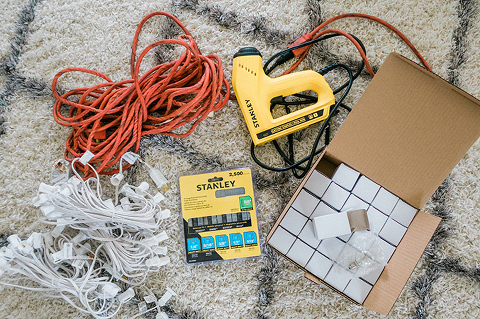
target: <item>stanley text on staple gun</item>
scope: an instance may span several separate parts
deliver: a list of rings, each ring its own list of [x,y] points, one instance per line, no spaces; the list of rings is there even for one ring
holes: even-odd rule
[[[321,74],[311,70],[307,70],[285,75],[277,78],[272,78],[266,75],[262,66],[262,58],[260,53],[256,48],[248,47],[240,49],[234,56],[232,76],[232,84],[253,141],[256,146],[303,129],[317,122],[325,120],[328,116],[330,106],[335,104],[335,98],[332,90]],[[270,108],[271,100],[277,97],[284,97],[307,90],[315,91],[318,96],[317,102],[312,105],[277,118],[273,118]]]

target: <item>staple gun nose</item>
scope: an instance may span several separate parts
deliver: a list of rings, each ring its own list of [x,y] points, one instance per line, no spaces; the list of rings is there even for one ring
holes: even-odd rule
[[[253,141],[256,146],[305,128],[328,117],[330,106],[335,103],[335,98],[332,90],[322,75],[311,70],[302,71],[274,78],[267,76],[264,71],[261,53],[256,48],[250,47],[241,48],[233,57],[232,83],[233,87]],[[274,119],[269,107],[272,99],[287,96],[308,90],[316,92],[318,96],[317,102],[312,105]]]

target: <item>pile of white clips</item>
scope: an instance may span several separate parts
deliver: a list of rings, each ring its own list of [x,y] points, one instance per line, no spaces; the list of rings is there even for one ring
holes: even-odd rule
[[[24,241],[17,235],[8,236],[8,246],[0,247],[0,284],[42,292],[48,296],[65,299],[72,306],[97,318],[110,318],[116,315],[123,305],[136,295],[132,287],[138,286],[144,282],[148,272],[155,271],[169,263],[166,247],[159,245],[168,237],[165,231],[159,231],[162,220],[170,216],[170,211],[162,208],[160,204],[164,198],[161,192],[151,196],[148,183],[144,182],[137,187],[125,183],[119,191],[123,196],[118,204],[118,191],[115,202],[111,199],[102,200],[102,191],[98,174],[84,181],[74,168],[76,160],[91,167],[87,157],[73,160],[72,165],[73,176],[58,180],[53,186],[42,183],[39,187],[38,194],[33,200],[33,204],[40,209],[39,217],[44,223],[55,225],[54,229],[47,233],[33,233]],[[118,188],[123,176],[121,172],[113,177],[111,182]],[[160,172],[149,166],[150,175],[155,174],[157,184]],[[133,156],[133,161],[138,160],[138,156]],[[163,177],[161,184],[167,181]],[[166,304],[164,300],[159,304]]]

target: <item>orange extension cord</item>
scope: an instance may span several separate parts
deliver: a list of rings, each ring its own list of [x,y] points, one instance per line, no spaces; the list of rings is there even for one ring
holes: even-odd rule
[[[230,95],[230,86],[224,77],[220,58],[214,54],[202,56],[192,36],[179,20],[171,14],[163,12],[153,12],[145,17],[137,28],[132,45],[131,66],[131,79],[115,82],[102,73],[82,68],[67,68],[57,73],[52,82],[53,95],[56,99],[53,110],[54,119],[61,125],[74,129],[66,143],[65,159],[69,161],[81,156],[88,150],[95,155],[89,164],[96,164],[97,173],[110,175],[119,171],[113,167],[125,152],[132,149],[138,152],[142,135],[159,134],[181,137],[191,134],[199,123],[208,116],[210,112],[219,110],[228,102]],[[163,15],[175,21],[185,33],[177,39],[166,39],[155,42],[147,46],[136,60],[136,51],[139,34],[146,21],[156,15]],[[176,44],[185,47],[185,51],[178,60],[155,66],[143,75],[139,75],[140,64],[147,53],[153,48],[165,44]],[[62,75],[73,71],[79,71],[98,76],[107,82],[87,88],[78,88],[60,96],[57,92],[57,82]],[[188,131],[184,133],[173,132],[186,124],[190,124]],[[78,168],[84,170],[85,178],[92,175],[87,166]],[[69,106],[68,115],[61,109]]]
[[[423,57],[405,35],[403,35],[400,31],[390,24],[379,18],[370,15],[358,13],[347,13],[330,18],[318,26],[311,32],[305,34],[288,47],[292,47],[315,39],[326,34],[333,33],[341,34],[350,40],[356,47],[360,54],[371,77],[373,78],[374,72],[369,63],[365,53],[358,42],[351,35],[344,31],[335,29],[328,29],[321,31],[324,27],[335,21],[340,19],[353,17],[354,18],[363,18],[375,21],[387,27],[400,37],[410,48],[413,52],[420,60],[423,65],[430,71],[432,71],[430,67]],[[306,55],[310,47],[309,45],[304,47],[293,50],[294,55],[299,57],[298,59],[288,70],[284,72],[284,75],[293,71],[302,61]]]

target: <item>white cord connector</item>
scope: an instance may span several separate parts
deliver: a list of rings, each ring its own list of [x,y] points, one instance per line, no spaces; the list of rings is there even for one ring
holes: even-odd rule
[[[33,233],[24,241],[17,235],[13,235],[8,238],[9,246],[0,248],[0,274],[3,285],[22,288],[65,299],[70,305],[99,319],[114,318],[122,305],[134,297],[135,293],[131,287],[123,292],[112,280],[116,279],[131,285],[139,285],[143,283],[149,271],[154,271],[170,262],[167,247],[161,247],[157,245],[168,238],[165,231],[159,232],[161,220],[172,215],[168,209],[162,209],[160,204],[165,198],[162,194],[150,195],[148,183],[142,183],[137,187],[125,184],[122,188],[123,197],[119,205],[111,199],[104,199],[98,173],[94,177],[84,181],[75,169],[76,160],[88,166],[96,173],[95,169],[88,163],[94,155],[87,151],[81,159],[73,159],[71,167],[73,176],[60,179],[53,185],[40,184],[37,196],[32,201],[42,214],[39,218],[46,223],[56,227],[48,233]],[[152,177],[159,187],[166,186],[166,179],[158,170],[152,169]],[[121,171],[110,179],[117,191],[124,177]],[[138,155],[128,157],[133,162],[138,159]],[[70,235],[72,228],[79,231],[76,235]]]
[[[105,284],[104,284],[102,288],[102,291],[105,297],[105,299],[110,299],[116,296],[121,290],[121,288],[115,284],[109,282]]]
[[[158,305],[161,307],[166,305],[166,303],[173,297],[178,295],[171,289],[172,288],[167,287],[167,291],[166,292],[158,301]]]
[[[155,268],[163,266],[168,264],[170,261],[169,257],[161,257],[155,256],[155,257],[148,259],[145,263],[148,268]]]
[[[118,300],[123,304],[127,302],[132,299],[135,295],[134,289],[130,287],[125,291],[122,293],[118,295]]]

